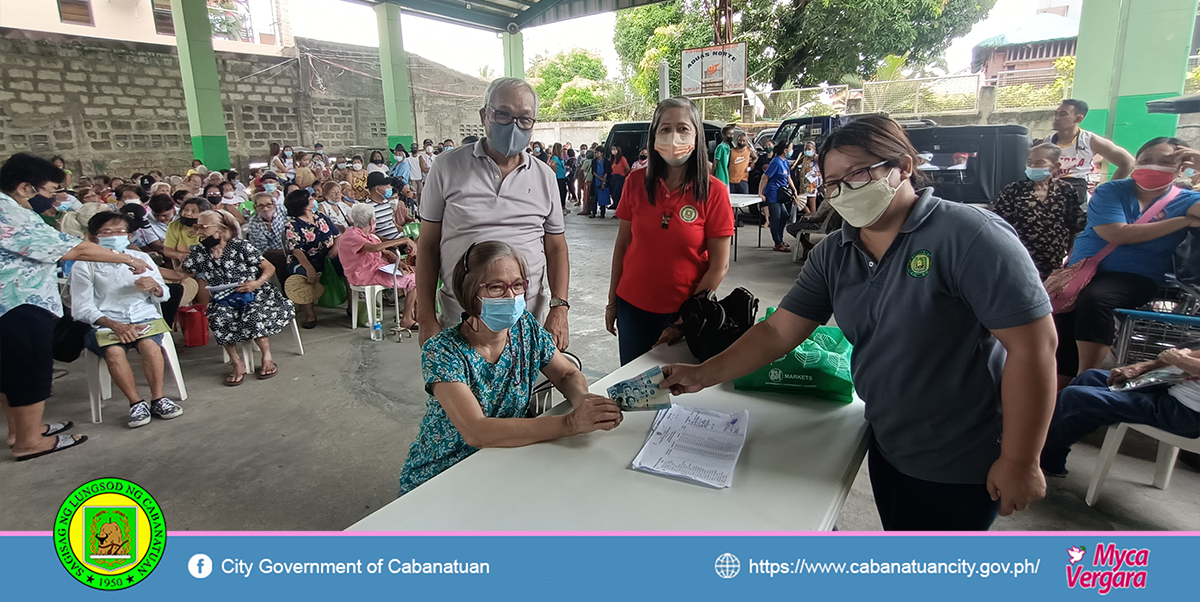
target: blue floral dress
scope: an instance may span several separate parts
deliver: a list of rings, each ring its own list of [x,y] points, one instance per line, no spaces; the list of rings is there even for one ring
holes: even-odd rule
[[[218,345],[225,346],[262,337],[268,337],[280,333],[294,318],[294,308],[292,302],[285,298],[275,286],[268,282],[262,285],[254,294],[254,300],[239,309],[218,303],[215,298],[207,307],[209,330],[214,336]],[[244,283],[259,277],[263,255],[248,241],[234,238],[228,241],[220,258],[213,257],[212,252],[201,245],[192,246],[189,254],[182,264],[183,270],[193,273],[204,273],[210,286]]]
[[[509,341],[495,364],[488,363],[470,344],[461,333],[462,325],[441,331],[425,344],[422,355],[422,368],[429,398],[418,436],[412,444],[400,478],[400,495],[404,494],[474,453],[478,449],[467,445],[439,402],[433,395],[433,384],[441,382],[459,382],[467,384],[480,404],[485,416],[492,418],[519,418],[526,417],[534,386],[542,369],[550,362],[556,351],[551,335],[539,324],[532,314],[527,311],[509,331]]]

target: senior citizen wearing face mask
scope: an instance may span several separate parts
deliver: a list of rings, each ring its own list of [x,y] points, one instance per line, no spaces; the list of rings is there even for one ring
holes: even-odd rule
[[[420,208],[421,234],[418,242],[417,289],[422,341],[459,322],[463,307],[448,284],[452,282],[452,268],[470,245],[487,240],[505,240],[519,251],[529,271],[529,286],[524,293],[533,315],[543,322],[560,350],[568,348],[568,312],[569,259],[555,173],[549,166],[525,153],[537,116],[537,95],[527,81],[502,77],[489,84],[479,116],[488,136],[478,142],[440,156],[425,177]],[[444,283],[440,291],[436,290],[439,278]],[[542,282],[548,278],[549,292]],[[442,314],[436,314],[440,302]]]
[[[462,322],[442,330],[423,346],[422,369],[429,397],[419,433],[411,446],[400,476],[401,496],[479,450],[488,447],[516,447],[601,430],[612,430],[622,422],[622,414],[614,401],[589,393],[585,377],[555,346],[551,336],[526,309],[525,300],[530,276],[520,251],[503,242],[485,241],[470,245],[456,263],[450,283],[463,303]],[[573,410],[567,415],[528,417],[533,386],[542,374],[570,401]],[[465,150],[454,154],[471,155]]]
[[[1178,138],[1159,137],[1146,142],[1137,152],[1131,178],[1111,181],[1097,187],[1087,209],[1087,227],[1077,236],[1069,265],[1088,258],[1101,257],[1094,276],[1079,292],[1073,309],[1055,314],[1059,338],[1057,361],[1060,387],[1064,387],[1074,377],[1101,365],[1115,339],[1114,309],[1140,307],[1151,300],[1172,271],[1174,250],[1184,239],[1187,228],[1200,227],[1200,193],[1182,190],[1172,185],[1178,174],[1187,167],[1200,167],[1200,154]],[[1151,216],[1148,221],[1138,221],[1145,216]]]
[[[1085,218],[1084,210],[1080,205],[1074,188],[1054,174],[1061,152],[1057,145],[1045,143],[1032,148],[1025,165],[1026,179],[1011,183],[999,192],[992,210],[1013,227],[1029,253],[1043,280],[1054,270],[1061,267],[1075,235],[1083,229]]]
[[[869,469],[874,498],[885,530],[987,530],[998,512],[1005,516],[1044,496],[1045,484],[1038,460],[1056,402],[1052,361],[1055,337],[1050,302],[1030,258],[1010,226],[990,212],[935,197],[914,163],[918,155],[899,124],[884,116],[867,115],[836,130],[821,144],[819,161],[826,197],[847,223],[816,245],[793,287],[773,314],[752,328],[723,353],[697,366],[665,365],[662,386],[682,395],[744,376],[793,350],[832,316],[853,345],[852,372],[856,392],[866,401],[865,417],[871,427]]]

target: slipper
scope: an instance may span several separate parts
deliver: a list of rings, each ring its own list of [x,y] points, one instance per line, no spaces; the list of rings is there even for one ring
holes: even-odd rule
[[[67,431],[73,428],[74,424],[71,420],[65,423],[51,423],[46,425],[46,429],[42,436],[48,437],[56,435]]]
[[[241,385],[244,381],[245,373],[242,373],[236,376],[231,375],[226,378],[224,382],[225,385],[232,387]]]
[[[272,378],[278,374],[278,366],[273,363],[274,371],[267,373],[264,365],[257,373],[257,378],[260,380],[264,380]]]
[[[301,324],[301,327],[305,329],[312,329],[316,327],[317,323],[315,320],[310,322],[305,322]]]
[[[54,446],[48,450],[24,456],[16,457],[16,461],[25,461],[67,449],[83,443],[88,440],[88,436],[81,436],[77,441],[72,435],[57,435],[57,439]]]

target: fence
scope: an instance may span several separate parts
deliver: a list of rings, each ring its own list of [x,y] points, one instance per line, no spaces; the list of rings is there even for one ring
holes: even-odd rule
[[[1200,92],[1200,76],[1193,78],[1193,73],[1200,65],[1200,55],[1189,56],[1187,72],[1184,91],[1185,94],[1195,94]]]
[[[862,91],[864,113],[910,114],[977,110],[981,74],[971,74],[932,78],[871,82],[865,82]]]
[[[849,97],[849,86],[838,86],[803,88],[762,93],[757,94],[756,115],[757,119],[765,121],[782,121],[793,117],[843,114],[847,112],[847,101]]]
[[[991,83],[995,86],[996,97],[995,109],[1004,109],[1056,107],[1064,98],[1069,98],[1071,82],[1054,68],[999,72]]]

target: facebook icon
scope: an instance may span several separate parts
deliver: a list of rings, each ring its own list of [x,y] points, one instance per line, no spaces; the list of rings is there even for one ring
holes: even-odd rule
[[[203,579],[210,575],[212,571],[212,561],[210,557],[204,554],[196,554],[188,561],[188,569],[192,576],[198,579]]]

